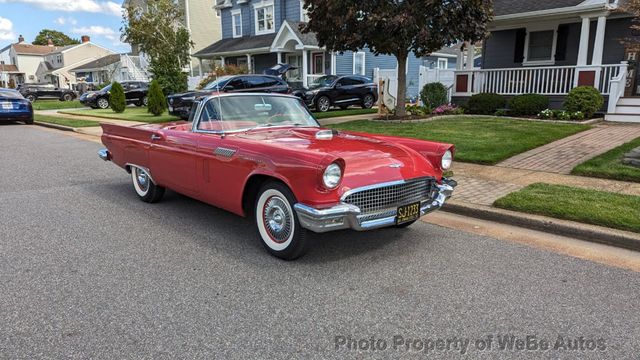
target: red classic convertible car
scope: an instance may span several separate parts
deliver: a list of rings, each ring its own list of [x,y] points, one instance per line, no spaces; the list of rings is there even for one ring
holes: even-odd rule
[[[443,171],[450,168],[454,152],[454,145],[397,137],[346,132],[321,128],[300,99],[287,95],[222,93],[203,98],[195,103],[188,121],[130,127],[102,124],[104,149],[99,151],[100,158],[113,162],[131,174],[134,189],[142,200],[151,203],[159,201],[167,188],[242,216],[254,216],[260,240],[271,254],[284,259],[295,259],[305,252],[305,234],[307,230],[319,233],[342,229],[368,230],[386,227],[405,227],[416,221],[420,216],[440,208],[451,195],[456,183],[443,177]]]

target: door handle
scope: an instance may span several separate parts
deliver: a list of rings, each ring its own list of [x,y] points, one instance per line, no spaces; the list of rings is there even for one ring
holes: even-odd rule
[[[154,141],[158,140],[162,140],[164,138],[160,135],[156,134],[152,134],[151,136],[151,140]]]

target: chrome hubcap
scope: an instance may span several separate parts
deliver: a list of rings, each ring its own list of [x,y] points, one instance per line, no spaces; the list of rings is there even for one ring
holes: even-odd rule
[[[320,100],[320,110],[323,111],[327,111],[329,108],[329,103],[328,99],[324,98],[323,98],[321,99]]]
[[[278,243],[283,243],[289,238],[292,228],[292,223],[291,216],[283,199],[273,196],[264,204],[263,217],[266,229],[272,240]]]
[[[142,191],[146,191],[148,189],[149,183],[149,179],[147,173],[139,169],[136,169],[136,178],[139,186]]]
[[[108,102],[104,99],[100,99],[98,103],[98,104],[101,108],[105,108],[108,107]]]
[[[373,98],[371,96],[367,96],[366,98],[365,96],[365,106],[367,107],[371,107],[373,104]]]

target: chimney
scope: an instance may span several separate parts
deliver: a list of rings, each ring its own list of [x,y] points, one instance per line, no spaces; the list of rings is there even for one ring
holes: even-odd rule
[[[23,43],[25,40],[23,36],[24,35],[19,35],[18,42],[19,43]]]
[[[82,35],[84,36],[81,36],[81,41],[82,43],[86,43],[90,42],[90,36],[86,35]]]
[[[50,39],[48,39],[48,45],[49,47],[53,47],[54,45],[53,41]]]

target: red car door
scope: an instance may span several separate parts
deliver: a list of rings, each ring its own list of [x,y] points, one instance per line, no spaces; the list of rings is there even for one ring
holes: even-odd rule
[[[151,141],[151,146],[149,150],[149,158],[151,175],[156,183],[189,196],[197,197],[199,192],[196,174],[197,144],[196,135],[190,131],[167,129],[162,129],[153,133]]]

